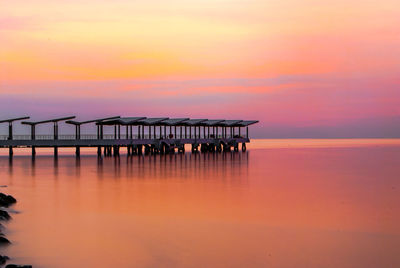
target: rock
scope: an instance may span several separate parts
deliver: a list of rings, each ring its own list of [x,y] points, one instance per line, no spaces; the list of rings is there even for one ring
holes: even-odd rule
[[[0,193],[0,206],[8,207],[8,206],[17,202],[17,201],[13,196],[4,194],[5,193]]]
[[[8,256],[4,256],[0,255],[0,265],[4,265],[5,264],[8,259],[9,261],[9,257]]]
[[[7,220],[11,219],[11,217],[7,211],[1,210],[0,211],[0,220]]]
[[[8,239],[2,236],[0,236],[0,245],[9,244],[11,243]]]
[[[6,268],[32,268],[32,265],[22,265],[10,264],[5,267]]]

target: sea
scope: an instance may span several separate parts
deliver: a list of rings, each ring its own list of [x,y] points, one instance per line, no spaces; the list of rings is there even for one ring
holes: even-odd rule
[[[61,148],[58,157],[54,158],[50,149],[37,150],[37,157],[31,158],[29,150],[16,149],[13,159],[8,157],[8,149],[0,149],[0,191],[14,196],[19,202],[8,209],[13,219],[4,223],[3,233],[12,243],[0,248],[0,254],[11,257],[9,263],[30,264],[35,268],[120,267],[275,267],[283,268],[304,267],[311,268],[400,267],[400,139],[253,139],[245,152],[203,153],[192,154],[189,149],[185,154],[126,156],[123,150],[120,156],[98,158],[94,150],[83,150],[81,157],[75,158],[73,150]]]

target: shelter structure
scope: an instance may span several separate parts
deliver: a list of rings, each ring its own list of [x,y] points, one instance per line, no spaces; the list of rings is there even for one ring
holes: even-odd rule
[[[31,127],[30,139],[13,139],[12,122],[19,120],[30,119],[26,117],[0,120],[0,123],[9,123],[10,127],[7,139],[0,140],[0,147],[9,147],[12,156],[12,147],[31,147],[33,157],[36,147],[54,147],[54,154],[57,155],[58,147],[76,147],[76,156],[80,156],[80,147],[97,147],[98,155],[102,156],[102,148],[105,156],[118,155],[121,147],[126,147],[128,155],[141,154],[144,148],[144,153],[170,153],[176,149],[180,152],[185,152],[185,145],[191,145],[193,152],[197,152],[200,145],[202,152],[229,151],[233,148],[236,152],[242,143],[242,150],[246,151],[246,143],[250,142],[249,135],[249,126],[259,122],[255,120],[198,119],[159,117],[151,118],[141,116],[129,117],[114,116],[82,121],[76,121],[74,116],[70,116],[38,121],[24,121],[20,122]],[[53,136],[36,139],[36,126],[44,123],[53,123]],[[75,135],[63,136],[59,135],[58,123],[64,122],[75,127]],[[94,123],[97,129],[96,135],[81,135],[81,125]],[[115,133],[104,135],[104,127],[113,127]],[[242,128],[246,128],[246,134],[242,135]],[[121,134],[121,127],[125,129],[125,134]]]
[[[8,119],[4,119],[0,120],[0,123],[8,123],[8,135],[7,140],[12,140],[13,138],[13,122],[16,121],[25,120],[31,118],[26,116],[27,117],[20,117]],[[12,156],[13,154],[13,147],[11,146],[9,146],[9,155]]]
[[[66,117],[62,117],[50,119],[39,121],[22,121],[21,124],[29,125],[31,128],[31,140],[35,140],[36,138],[36,126],[40,124],[53,123],[53,138],[54,140],[58,140],[58,133],[59,135],[58,128],[58,124],[61,120],[62,121],[70,120],[75,118],[75,116],[70,116]],[[57,155],[58,153],[58,147],[54,145],[54,154]],[[36,146],[32,146],[32,155],[36,155],[35,147]]]

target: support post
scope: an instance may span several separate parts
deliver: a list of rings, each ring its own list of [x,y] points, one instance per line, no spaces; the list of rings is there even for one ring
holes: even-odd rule
[[[35,140],[36,136],[35,135],[35,125],[33,125],[35,124],[31,125],[31,140]],[[36,151],[35,146],[32,146],[32,156],[33,158],[36,154]]]
[[[54,134],[53,132],[54,136],[54,140],[58,140],[58,123],[56,122],[54,122]]]
[[[130,125],[130,139],[133,139],[133,127],[134,126]]]
[[[9,122],[9,133],[8,140],[12,140],[13,138],[12,123],[13,122]],[[9,157],[12,157],[13,155],[13,147],[11,146],[9,146]]]
[[[9,122],[9,133],[8,140],[12,140],[13,139],[13,135],[12,122]]]
[[[58,140],[58,123],[56,122],[54,122],[54,140]],[[54,156],[57,157],[58,155],[58,147],[56,146],[54,146]]]

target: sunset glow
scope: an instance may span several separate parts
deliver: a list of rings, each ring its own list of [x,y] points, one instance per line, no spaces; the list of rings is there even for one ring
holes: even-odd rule
[[[345,136],[350,137],[398,137],[400,132],[400,6],[397,0],[369,1],[343,1],[288,0],[282,1],[234,0],[108,1],[93,0],[83,1],[0,1],[0,112],[6,116],[24,113],[42,118],[49,112],[63,114],[71,113],[85,117],[114,114],[130,116],[138,115],[208,117],[258,119],[260,123],[255,130],[257,137]]]

